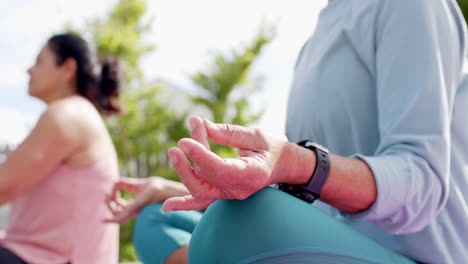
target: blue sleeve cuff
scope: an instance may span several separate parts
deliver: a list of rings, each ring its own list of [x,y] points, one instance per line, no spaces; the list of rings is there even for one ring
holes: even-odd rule
[[[375,201],[370,208],[362,212],[353,214],[342,211],[340,212],[343,217],[350,220],[362,220],[374,222],[387,232],[393,233],[397,233],[400,228],[400,223],[405,219],[398,219],[403,216],[398,213],[405,204],[407,194],[409,190],[411,173],[403,157],[391,156],[370,157],[357,154],[352,156],[365,162],[369,167],[373,173],[375,178],[377,190],[377,196]]]

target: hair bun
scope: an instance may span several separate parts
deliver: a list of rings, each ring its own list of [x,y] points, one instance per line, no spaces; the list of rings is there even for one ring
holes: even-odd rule
[[[121,110],[121,106],[118,100],[119,95],[121,86],[122,77],[120,63],[115,57],[105,57],[101,59],[101,73],[99,85],[100,89],[101,89],[99,99],[102,110],[105,114],[110,114],[119,113]]]

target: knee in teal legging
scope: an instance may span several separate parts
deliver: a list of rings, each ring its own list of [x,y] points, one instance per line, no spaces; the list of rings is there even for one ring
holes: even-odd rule
[[[183,211],[179,212],[163,213],[161,209],[162,203],[155,203],[147,206],[140,212],[136,222],[133,237],[133,241],[136,252],[141,261],[146,264],[162,264],[173,251],[182,246],[188,244],[193,230],[195,226],[201,218],[202,213],[198,211]]]
[[[411,260],[383,247],[373,240],[354,230],[345,224],[327,215],[316,208],[285,193],[271,188],[267,188],[243,201],[233,201],[223,200],[215,202],[205,213],[193,232],[189,249],[189,264],[223,263],[221,264],[241,263],[294,263],[298,264],[313,263],[355,264],[360,263],[388,263],[415,264]]]

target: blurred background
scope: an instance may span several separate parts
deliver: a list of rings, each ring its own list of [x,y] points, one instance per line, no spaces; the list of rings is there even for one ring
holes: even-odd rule
[[[31,130],[45,106],[38,100],[27,96],[28,75],[26,71],[33,63],[41,47],[52,34],[68,31],[76,32],[95,44],[100,55],[113,55],[119,57],[125,68],[125,85],[121,98],[126,111],[122,116],[106,120],[117,149],[122,175],[134,177],[144,177],[158,175],[173,179],[178,179],[169,163],[166,150],[176,144],[177,140],[188,135],[187,118],[195,114],[216,121],[263,128],[277,134],[284,132],[284,127],[288,89],[291,83],[295,60],[302,45],[313,31],[320,11],[327,4],[326,0],[297,0],[285,1],[251,0],[226,1],[206,0],[193,1],[165,0],[148,1],[142,0],[28,0],[10,1],[2,0],[3,13],[0,19],[0,73],[0,164],[4,159],[6,154],[17,146]],[[121,261],[137,261],[131,243],[132,222],[121,228]],[[220,146],[213,146],[214,151],[225,157],[235,156],[235,152],[231,149]],[[9,207],[4,205],[0,210],[0,228],[5,226]],[[466,18],[468,11],[468,0],[458,0]]]

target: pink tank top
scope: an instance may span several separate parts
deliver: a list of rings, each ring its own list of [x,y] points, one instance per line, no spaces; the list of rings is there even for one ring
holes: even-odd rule
[[[9,220],[9,225],[5,231],[5,237],[0,243],[27,262],[33,264],[63,264],[69,262],[73,264],[115,264],[118,260],[118,225],[114,224],[103,223],[103,219],[111,217],[111,213],[105,203],[106,195],[110,194],[114,183],[118,178],[118,169],[115,159],[107,159],[88,167],[74,168],[62,165],[42,181],[16,199],[13,203]]]

